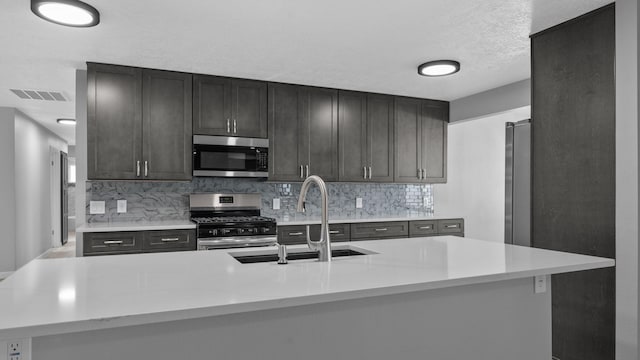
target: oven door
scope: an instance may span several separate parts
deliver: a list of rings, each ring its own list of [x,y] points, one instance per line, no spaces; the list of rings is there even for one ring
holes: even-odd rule
[[[193,176],[243,177],[268,177],[268,139],[256,139],[225,137],[199,136],[197,134],[194,138],[193,165]]]

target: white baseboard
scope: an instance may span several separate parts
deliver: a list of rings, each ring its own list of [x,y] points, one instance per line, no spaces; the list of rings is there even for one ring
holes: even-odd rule
[[[0,280],[2,280],[8,277],[12,274],[13,274],[13,271],[9,272],[0,272]]]

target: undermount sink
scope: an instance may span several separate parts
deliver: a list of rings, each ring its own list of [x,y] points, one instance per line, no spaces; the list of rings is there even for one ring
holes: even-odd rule
[[[278,256],[276,250],[264,250],[260,251],[252,251],[246,252],[228,253],[242,264],[246,264],[268,262],[278,262]],[[355,256],[376,254],[375,252],[351,246],[336,246],[331,249],[332,257],[346,257]],[[318,252],[309,250],[305,248],[301,248],[299,249],[291,249],[288,251],[287,260],[291,261],[295,260],[312,259],[318,259]]]

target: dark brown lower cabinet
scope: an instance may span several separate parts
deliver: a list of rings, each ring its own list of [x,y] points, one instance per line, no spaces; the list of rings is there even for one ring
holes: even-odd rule
[[[443,235],[464,236],[464,221],[461,217],[454,219],[424,220],[405,221],[373,222],[330,224],[329,227],[331,242],[358,241],[414,237],[423,237]],[[278,226],[278,243],[287,245],[306,244],[306,225],[286,225],[282,226]],[[310,226],[311,240],[318,240],[320,235],[320,225],[316,224]]]
[[[351,241],[380,239],[391,238],[400,238],[409,236],[409,223],[405,221],[400,222],[372,222],[351,224]]]
[[[196,250],[196,234],[195,230],[155,230],[153,231],[102,232],[92,233],[84,233],[83,240],[83,256],[127,254],[156,252]]]
[[[542,248],[611,258],[615,258],[615,166],[615,8],[612,4],[532,36],[532,246]],[[552,355],[562,360],[613,360],[615,356],[615,267],[552,276]]]
[[[293,225],[289,226],[278,226],[278,243],[286,245],[306,244],[306,238],[307,230],[306,225]],[[329,224],[330,239],[332,243],[348,241],[350,240],[350,229],[349,224]],[[310,236],[311,240],[315,241],[319,240],[321,225],[318,224],[310,225]]]

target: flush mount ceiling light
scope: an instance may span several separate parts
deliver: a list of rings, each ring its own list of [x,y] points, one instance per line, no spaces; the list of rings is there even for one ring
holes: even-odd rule
[[[65,118],[59,118],[58,120],[57,118],[57,123],[64,125],[74,125],[76,124],[76,120],[75,119]]]
[[[61,25],[76,27],[91,27],[97,25],[100,20],[99,12],[92,6],[77,0],[31,0],[31,9],[34,14],[48,21]]]
[[[452,60],[438,60],[434,61],[430,61],[420,65],[418,68],[418,72],[420,75],[434,77],[440,76],[444,76],[456,73],[460,70],[460,63],[456,61]]]

